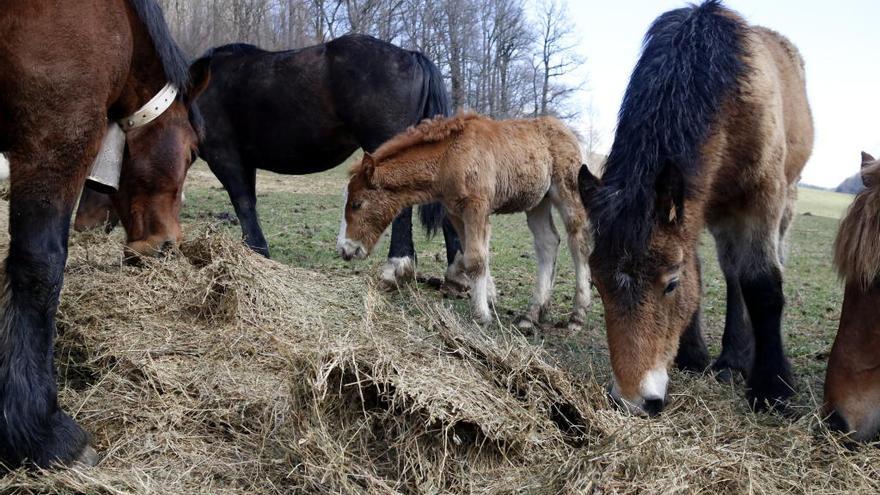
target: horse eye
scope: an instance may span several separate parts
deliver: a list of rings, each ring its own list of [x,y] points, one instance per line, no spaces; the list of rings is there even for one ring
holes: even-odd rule
[[[360,201],[354,201],[353,203],[352,201],[351,207],[353,210],[357,210],[361,208],[362,204],[362,202]]]
[[[679,285],[679,279],[677,278],[669,282],[665,289],[664,290],[664,294],[669,294],[676,290],[676,289]]]

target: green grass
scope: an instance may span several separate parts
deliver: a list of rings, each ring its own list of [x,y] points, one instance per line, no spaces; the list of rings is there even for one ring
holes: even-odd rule
[[[831,267],[831,247],[839,218],[845,211],[852,196],[801,188],[798,215],[791,230],[785,288],[787,300],[784,328],[788,353],[801,383],[800,400],[808,404],[821,395],[821,388],[827,356],[837,325],[842,299],[842,289]],[[282,178],[273,174],[261,174],[259,180],[270,180],[277,186],[279,180],[297,191],[307,184],[317,184],[309,193],[292,193],[273,187],[272,192],[258,193],[258,209],[273,258],[282,262],[327,273],[376,272],[387,251],[387,243],[377,248],[373,256],[366,261],[349,264],[337,258],[335,244],[341,211],[340,191],[345,179],[345,166],[321,174]],[[498,313],[503,322],[509,322],[526,306],[533,284],[536,267],[531,238],[523,214],[492,217],[493,228],[491,269],[499,291]],[[543,344],[566,366],[576,372],[596,372],[600,380],[607,375],[607,354],[600,300],[595,294],[585,330],[575,334],[562,330],[545,332]],[[725,286],[714,253],[714,242],[705,234],[700,249],[704,264],[704,333],[714,356],[719,350],[725,310]],[[187,188],[187,203],[182,214],[185,222],[215,218],[217,214],[233,211],[224,190],[203,185]],[[563,241],[553,299],[554,307],[553,318],[563,320],[567,317],[574,291],[571,260]],[[445,268],[445,254],[441,236],[429,240],[419,231],[416,242],[420,273],[441,278]],[[412,290],[388,295],[404,307],[412,294]],[[462,312],[468,311],[467,301],[452,298],[449,302]],[[415,286],[420,294],[441,299],[441,293]],[[237,225],[224,224],[222,228],[237,236],[241,234]]]
[[[798,195],[798,212],[802,214],[808,213],[812,215],[833,218],[842,218],[853,199],[853,195],[807,188],[799,188]]]

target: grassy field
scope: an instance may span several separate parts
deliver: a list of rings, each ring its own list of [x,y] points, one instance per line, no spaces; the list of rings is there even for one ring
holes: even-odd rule
[[[797,402],[806,410],[813,409],[821,398],[821,389],[827,357],[836,329],[842,298],[842,289],[831,266],[831,247],[839,218],[845,211],[851,196],[802,188],[799,198],[799,211],[790,236],[790,255],[787,268],[785,289],[788,303],[785,314],[784,333],[788,351],[801,387]],[[381,245],[369,260],[350,264],[343,261],[335,254],[335,243],[341,211],[340,192],[346,177],[346,166],[341,166],[322,174],[294,177],[261,172],[258,177],[258,209],[273,258],[284,263],[332,274],[376,273],[387,251],[387,244]],[[531,237],[522,214],[493,217],[492,270],[499,292],[497,312],[502,322],[509,322],[526,307],[536,270]],[[595,373],[598,380],[608,380],[607,354],[600,300],[595,292],[587,326],[580,332],[573,334],[561,329],[549,328],[532,339],[541,343],[570,370],[580,373]],[[233,235],[240,235],[239,226],[222,219],[235,217],[227,196],[202,163],[190,173],[183,222],[215,220]],[[724,294],[725,288],[714,253],[713,240],[706,234],[700,248],[704,264],[704,333],[714,356],[719,351],[725,308]],[[568,314],[574,290],[571,260],[563,242],[553,300],[553,320],[564,321]],[[442,237],[427,240],[421,232],[416,232],[416,241],[420,275],[442,277],[445,265]],[[405,305],[414,293],[440,298],[444,295],[414,283],[406,290],[388,296],[397,304]],[[462,313],[468,311],[467,301],[450,298],[449,303]]]

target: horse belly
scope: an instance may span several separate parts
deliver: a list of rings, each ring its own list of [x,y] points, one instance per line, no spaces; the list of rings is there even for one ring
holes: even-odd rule
[[[551,186],[551,174],[549,168],[536,169],[529,165],[512,168],[506,176],[499,177],[495,184],[496,194],[496,205],[493,212],[501,214],[529,211],[538,205],[546,196]]]

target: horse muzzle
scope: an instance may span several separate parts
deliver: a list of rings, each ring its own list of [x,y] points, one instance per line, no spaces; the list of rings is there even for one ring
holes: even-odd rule
[[[344,260],[349,261],[353,259],[362,259],[366,258],[369,252],[364,245],[360,241],[356,241],[346,238],[338,240],[337,245],[337,252]]]

